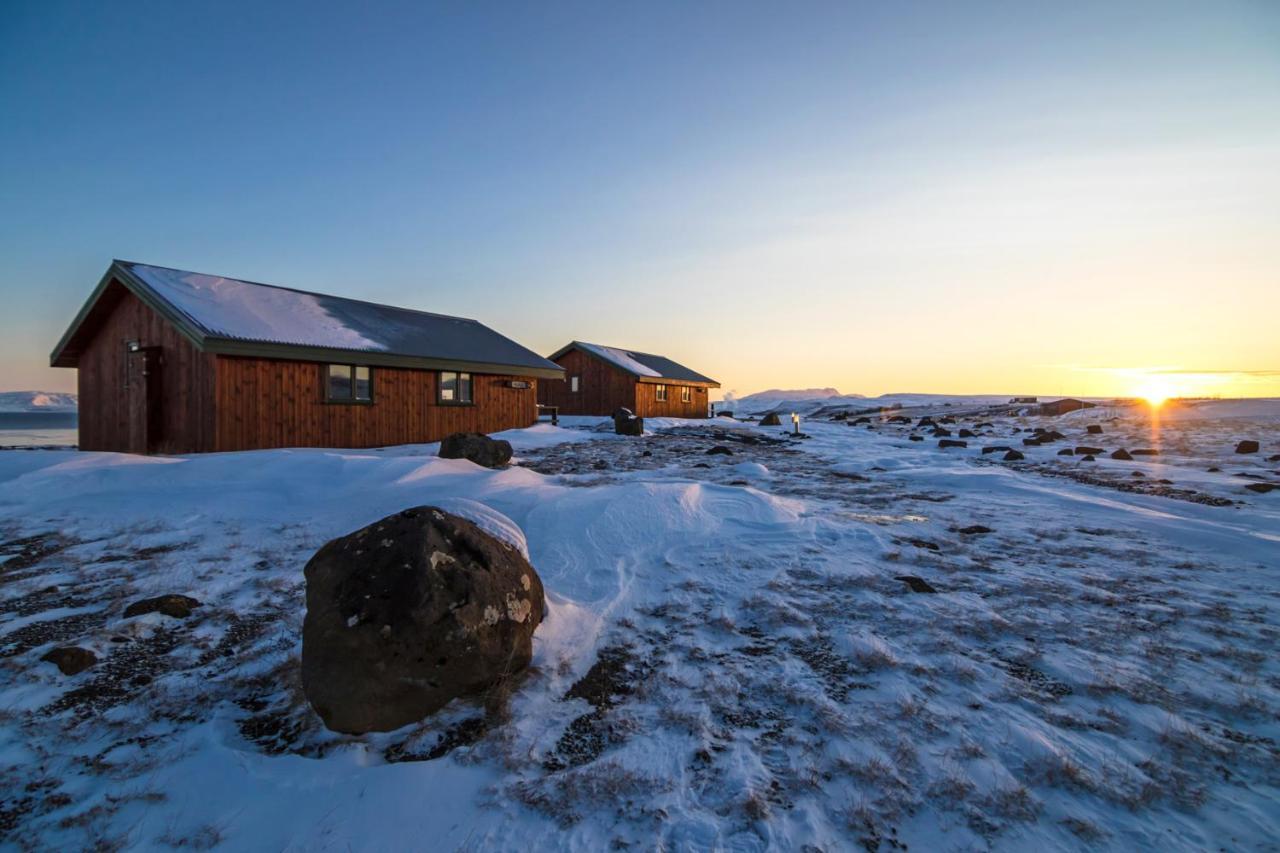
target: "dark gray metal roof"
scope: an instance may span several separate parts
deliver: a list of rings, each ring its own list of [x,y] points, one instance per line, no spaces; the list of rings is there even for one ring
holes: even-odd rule
[[[574,341],[549,356],[552,361],[575,348],[607,362],[613,366],[636,377],[643,382],[659,382],[663,380],[715,387],[720,387],[718,382],[663,356],[578,341]]]
[[[126,261],[116,261],[53,354],[52,363],[67,362],[64,352],[108,283],[116,279],[189,336],[203,351],[307,360],[343,359],[360,363],[432,368],[453,367],[471,370],[558,378],[564,374],[562,368],[475,320]]]

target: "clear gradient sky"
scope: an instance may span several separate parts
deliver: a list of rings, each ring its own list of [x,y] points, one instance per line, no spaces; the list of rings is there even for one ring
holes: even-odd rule
[[[771,387],[834,386],[845,392],[1125,394],[1155,382],[1173,394],[1280,395],[1280,2],[716,3],[73,3],[10,1],[0,16],[0,390],[73,390],[74,371],[48,369],[48,353],[113,256],[475,317],[545,354],[573,338],[665,353],[719,379],[739,395]]]

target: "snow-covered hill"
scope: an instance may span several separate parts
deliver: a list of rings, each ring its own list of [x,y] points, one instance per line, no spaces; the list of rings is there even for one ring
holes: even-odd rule
[[[744,396],[733,400],[734,410],[746,413],[759,413],[800,403],[823,403],[835,399],[852,399],[861,397],[861,395],[842,395],[836,388],[826,388],[792,389],[772,389]],[[725,395],[727,400],[732,395]]]
[[[0,392],[0,412],[77,412],[77,394],[58,392],[29,391],[14,391],[10,392]]]

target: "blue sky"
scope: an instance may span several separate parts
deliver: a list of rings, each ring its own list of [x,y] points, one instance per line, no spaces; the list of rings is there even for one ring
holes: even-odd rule
[[[0,389],[74,387],[73,372],[47,369],[48,352],[113,256],[475,317],[545,353],[574,338],[668,353],[743,393],[771,386],[835,385],[846,391],[1119,393],[1134,369],[1236,377],[1244,393],[1280,393],[1264,375],[1280,363],[1280,3],[503,4],[69,4],[8,3],[0,33],[0,254],[4,259]],[[1043,331],[1069,323],[1071,335]]]

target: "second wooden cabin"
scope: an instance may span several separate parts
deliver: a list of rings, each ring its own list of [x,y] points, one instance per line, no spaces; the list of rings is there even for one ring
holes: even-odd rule
[[[564,379],[545,379],[538,384],[538,402],[545,406],[556,406],[561,414],[608,416],[622,406],[642,417],[706,418],[710,416],[708,389],[721,387],[718,382],[663,356],[578,341],[573,341],[550,355],[548,359],[564,369]]]

